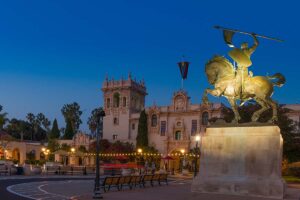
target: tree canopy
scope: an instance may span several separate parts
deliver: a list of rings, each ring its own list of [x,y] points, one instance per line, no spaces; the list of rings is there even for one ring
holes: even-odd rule
[[[49,131],[49,127],[51,124],[51,122],[45,116],[43,113],[39,113],[36,115],[35,115],[32,113],[28,113],[26,117],[27,119],[27,121],[30,125],[32,129],[31,138],[31,140],[36,140],[38,141],[47,139],[47,134]]]
[[[67,119],[66,127],[64,132],[63,139],[67,139],[69,140],[73,138],[75,134],[74,130],[73,129],[72,124],[70,119]]]
[[[99,121],[98,117],[99,113],[103,112],[103,108],[101,107],[97,108],[96,108],[92,110],[91,115],[88,119],[88,122],[87,123],[92,134],[94,135],[96,134],[97,126],[99,125]]]
[[[81,123],[82,123],[81,119],[82,111],[80,109],[80,105],[76,102],[74,102],[70,104],[65,104],[61,110],[62,113],[64,117],[66,124],[67,124],[68,120],[71,124],[72,128],[75,133],[78,132]]]

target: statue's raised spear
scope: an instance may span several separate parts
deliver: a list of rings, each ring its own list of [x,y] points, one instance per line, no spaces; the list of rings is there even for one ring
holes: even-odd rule
[[[233,45],[231,41],[232,37],[234,33],[239,33],[249,35],[254,35],[254,36],[263,38],[276,41],[279,42],[283,42],[283,40],[275,38],[262,35],[254,33],[242,31],[234,29],[226,28],[219,26],[214,26],[214,28],[219,29],[224,31],[224,38],[226,42],[229,46],[233,47]]]

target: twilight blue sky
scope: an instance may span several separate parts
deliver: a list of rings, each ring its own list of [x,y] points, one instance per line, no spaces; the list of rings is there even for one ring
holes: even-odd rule
[[[87,130],[86,119],[92,109],[102,105],[102,94],[100,88],[106,74],[117,79],[124,77],[130,72],[138,79],[144,78],[149,94],[146,99],[146,104],[151,105],[154,101],[159,105],[166,105],[170,103],[173,92],[179,89],[181,81],[179,71],[176,63],[181,60],[181,55],[185,55],[191,63],[188,79],[185,83],[185,87],[192,99],[192,103],[200,103],[202,93],[208,85],[204,72],[204,63],[215,54],[227,55],[228,47],[224,44],[221,32],[211,27],[215,25],[219,25],[267,35],[284,39],[283,43],[260,39],[260,45],[252,58],[254,64],[250,69],[257,75],[264,75],[279,72],[283,73],[287,79],[287,83],[280,89],[276,88],[273,98],[281,103],[295,103],[300,101],[299,76],[300,41],[299,12],[300,3],[296,1],[229,1],[201,1],[197,0],[175,1],[129,1],[97,1],[55,0],[17,1],[0,1],[0,105],[4,105],[4,110],[9,113],[9,117],[25,118],[27,112],[44,112],[51,120],[58,118],[60,126],[65,126],[60,111],[63,104],[77,101],[84,111],[81,129]],[[239,35],[234,42],[251,41],[248,36]],[[221,99],[209,98],[217,103]]]

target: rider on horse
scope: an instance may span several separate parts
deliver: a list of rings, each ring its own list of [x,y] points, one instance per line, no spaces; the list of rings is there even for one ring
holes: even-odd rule
[[[253,54],[257,47],[259,43],[254,33],[253,32],[252,36],[254,40],[254,43],[252,47],[248,47],[248,43],[246,42],[242,43],[240,50],[239,48],[235,48],[228,53],[231,58],[237,63],[236,78],[237,83],[235,89],[236,93],[240,95],[241,100],[243,101],[243,98],[244,84],[247,79],[253,75],[251,71],[250,70],[250,75],[249,77],[248,69],[252,64],[250,57]]]

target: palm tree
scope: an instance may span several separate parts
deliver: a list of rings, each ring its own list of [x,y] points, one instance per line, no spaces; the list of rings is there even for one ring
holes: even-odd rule
[[[45,129],[46,129],[46,132],[49,132],[50,130],[49,125],[50,127],[51,123],[45,116],[43,113],[38,113],[36,116],[32,113],[28,113],[26,117],[28,121],[31,125],[33,130],[31,140],[34,140],[36,135],[38,134],[39,130],[41,127],[42,124]]]
[[[87,123],[91,132],[93,135],[94,136],[95,136],[98,124],[99,123],[97,115],[104,110],[103,109],[102,107],[99,108],[94,108],[96,109],[92,110],[91,115],[88,119],[88,122]]]
[[[43,126],[46,130],[48,133],[50,130],[49,125],[50,127],[51,123],[48,118],[47,119],[43,113],[38,113],[36,117],[38,121],[39,125],[43,125]]]
[[[6,113],[0,113],[0,130],[2,130],[5,124],[5,123],[9,121],[7,117],[8,113],[4,112]],[[0,104],[0,112],[1,112],[3,108]]]
[[[37,132],[40,124],[39,121],[36,116],[32,113],[28,113],[26,117],[28,121],[31,125],[32,127],[32,131],[33,129],[31,136],[31,140],[34,140],[35,139],[35,135]]]

